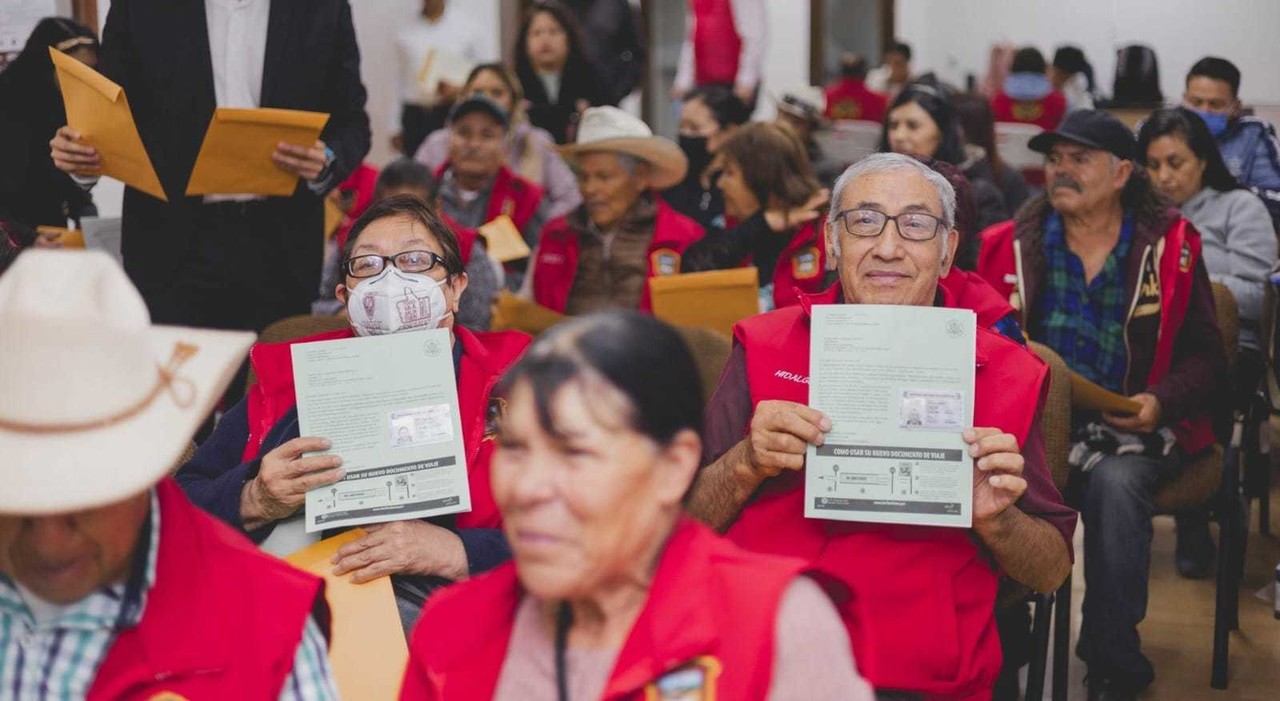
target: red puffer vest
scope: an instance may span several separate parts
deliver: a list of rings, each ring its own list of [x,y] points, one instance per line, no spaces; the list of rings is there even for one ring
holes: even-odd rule
[[[504,165],[495,176],[490,191],[490,195],[485,217],[486,223],[503,214],[511,218],[516,228],[523,234],[527,225],[540,208],[544,193],[541,187],[517,175]],[[454,229],[457,235],[464,265],[468,263],[472,247],[479,234],[477,229],[462,226],[456,221],[444,213],[443,209],[437,205],[436,210]],[[450,167],[450,163],[446,161],[435,172],[436,181],[440,182]]]
[[[799,228],[779,256],[772,279],[774,307],[779,309],[799,303],[800,293],[811,294],[820,292],[827,263],[826,247],[820,222],[809,222]]]
[[[742,45],[741,39],[736,30],[732,8],[732,0],[689,0],[694,20],[693,41],[695,80],[697,85],[716,83],[734,85],[737,76]]]
[[[122,631],[114,640],[87,696],[89,701],[138,701],[154,699],[250,699],[266,701],[276,699],[291,671],[307,617],[314,613],[327,636],[328,610],[323,597],[323,581],[264,554],[246,538],[192,505],[171,478],[156,485],[161,521],[155,581],[148,594],[140,624]]]
[[[699,666],[709,687],[696,698],[742,701],[766,699],[772,676],[777,612],[784,592],[805,566],[800,560],[759,555],[743,551],[696,522],[686,518],[679,523],[662,554],[646,602],[620,652],[601,699],[605,701],[645,701],[662,698],[657,691],[657,681],[671,673]],[[407,700],[481,701],[491,699],[502,670],[517,610],[524,595],[513,562],[492,572],[443,590],[428,601],[413,636],[410,659],[401,698]]]
[[[1039,100],[1015,101],[1002,91],[996,94],[991,101],[994,120],[998,122],[1012,122],[1034,124],[1046,130],[1055,130],[1065,116],[1067,106],[1065,96],[1060,92],[1055,90]]]
[[[457,379],[460,419],[463,428],[472,505],[472,511],[458,515],[458,528],[494,528],[500,526],[501,519],[491,494],[489,468],[494,443],[486,433],[491,390],[502,374],[519,358],[532,340],[526,333],[512,331],[478,333],[454,325],[455,340],[462,344],[463,352]],[[245,462],[258,456],[264,439],[277,422],[296,404],[291,349],[292,344],[354,337],[350,329],[346,329],[280,343],[254,345],[250,352],[250,360],[258,381],[248,392],[248,413],[249,436],[243,456]]]
[[[848,586],[853,596],[840,604],[861,673],[877,688],[911,691],[939,699],[989,699],[1002,659],[994,618],[998,575],[976,545],[970,532],[962,529],[837,522],[804,518],[804,474],[795,470],[765,482],[725,535],[736,543],[751,550],[799,557]],[[735,326],[735,338],[744,350],[751,401],[780,400],[808,404],[810,313],[811,304],[835,301],[838,286],[821,295],[802,297],[800,305],[746,319]],[[1047,379],[1047,368],[1023,347],[981,327],[977,332],[974,425],[1001,428],[1025,444]]]

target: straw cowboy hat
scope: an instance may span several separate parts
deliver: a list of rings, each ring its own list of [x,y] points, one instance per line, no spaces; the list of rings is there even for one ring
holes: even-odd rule
[[[782,93],[774,98],[776,109],[799,119],[807,121],[815,127],[820,127],[824,121],[823,109],[826,101],[825,94],[822,89],[808,85],[802,85]]]
[[[631,155],[651,165],[651,187],[661,190],[672,186],[683,180],[688,168],[687,158],[678,146],[668,139],[653,134],[649,126],[640,119],[616,107],[606,106],[590,108],[584,111],[578,127],[576,143],[559,147],[566,159],[573,160],[578,154],[594,152],[610,152]]]
[[[145,304],[118,264],[102,251],[29,251],[21,254],[0,281],[0,423],[0,513],[30,515],[70,512],[111,504],[142,492],[166,476],[226,387],[254,339],[254,334],[151,325]]]

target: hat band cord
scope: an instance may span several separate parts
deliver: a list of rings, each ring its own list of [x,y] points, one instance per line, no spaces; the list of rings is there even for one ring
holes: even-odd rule
[[[199,347],[191,343],[177,342],[167,363],[157,366],[157,380],[148,394],[138,401],[117,413],[103,418],[74,422],[50,423],[35,423],[12,420],[0,417],[0,430],[37,434],[71,433],[105,428],[132,418],[148,408],[159,396],[167,391],[179,408],[188,408],[193,402],[197,393],[191,379],[176,375],[183,364],[198,352]]]

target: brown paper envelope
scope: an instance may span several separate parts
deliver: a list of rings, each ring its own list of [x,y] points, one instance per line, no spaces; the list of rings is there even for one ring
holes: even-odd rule
[[[186,195],[251,194],[269,196],[290,196],[295,191],[299,178],[277,166],[272,158],[279,142],[309,147],[315,143],[329,118],[328,114],[271,108],[255,109],[218,108],[212,118],[186,189]]]
[[[83,141],[98,150],[102,173],[163,201],[167,198],[137,130],[126,95],[121,87],[79,61],[51,47],[50,55],[54,64],[67,115],[67,125],[80,132]]]
[[[531,250],[509,216],[501,215],[478,228],[478,232],[485,240],[488,255],[499,263],[505,263],[528,258],[531,254]]]
[[[332,613],[332,637],[329,654],[341,698],[374,701],[392,701],[398,697],[404,670],[408,660],[408,651],[390,579],[385,577],[360,585],[351,583],[349,575],[338,577],[332,574],[331,558],[340,547],[365,535],[363,529],[355,529],[321,541],[288,556],[286,560],[294,566],[323,577],[326,584],[326,597]]]
[[[57,234],[56,242],[60,244],[63,248],[76,249],[83,249],[86,247],[82,231],[47,225],[39,225],[35,228],[38,234]]]
[[[759,313],[759,289],[757,268],[749,267],[733,269],[653,277],[649,280],[651,299],[654,316],[672,325],[705,327],[730,335],[734,324],[743,319]]]
[[[495,331],[504,330],[516,330],[537,335],[569,317],[532,301],[516,295],[506,290],[502,290],[492,307],[491,329]]]
[[[1141,409],[1141,404],[1126,397],[1110,391],[1092,382],[1073,370],[1070,374],[1072,395],[1072,404],[1073,408],[1108,412],[1116,414],[1129,415],[1137,415]]]
[[[330,197],[326,197],[324,201],[324,234],[326,242],[331,238],[344,221],[345,214],[339,206]]]

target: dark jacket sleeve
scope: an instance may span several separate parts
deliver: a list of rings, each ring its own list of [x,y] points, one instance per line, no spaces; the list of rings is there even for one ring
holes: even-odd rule
[[[473,576],[483,573],[509,560],[511,556],[510,546],[501,529],[489,529],[473,528],[471,529],[458,529],[456,532],[463,544],[468,563],[469,574]]]
[[[1198,259],[1195,264],[1193,284],[1186,315],[1175,341],[1170,370],[1160,383],[1148,389],[1160,400],[1162,411],[1162,423],[1168,424],[1203,415],[1216,409],[1223,396],[1222,391],[1226,384],[1226,366],[1222,338],[1217,324],[1216,309],[1209,278],[1202,259]]]
[[[632,92],[640,83],[646,63],[647,56],[644,41],[635,17],[635,11],[627,0],[616,0],[619,23],[616,35],[619,43],[616,48],[619,56],[616,66],[616,74],[612,76],[612,92],[609,103],[615,105]]]
[[[762,212],[760,212],[735,227],[728,229],[715,228],[708,230],[705,236],[688,247],[682,257],[681,272],[695,272],[726,269],[740,267],[745,259],[755,251],[761,238],[772,234]]]
[[[130,8],[130,0],[113,0],[110,4],[102,32],[101,46],[96,70],[122,87],[127,95],[130,89],[129,80],[132,51],[128,33]]]
[[[336,31],[337,46],[326,83],[328,90],[328,111],[331,117],[320,138],[336,154],[329,190],[343,182],[358,167],[370,150],[371,138],[369,119],[365,109],[367,93],[360,76],[360,57],[349,2],[342,0]]]
[[[242,400],[223,415],[213,433],[197,450],[193,458],[178,471],[176,479],[190,500],[195,504],[238,530],[243,530],[240,514],[240,499],[244,484],[256,475],[260,462],[256,459],[245,463],[241,459],[249,435],[246,402]]]

